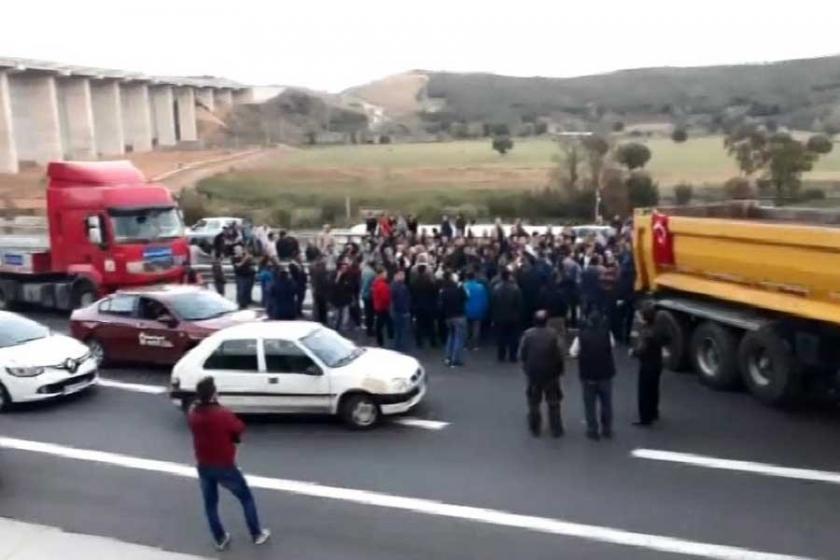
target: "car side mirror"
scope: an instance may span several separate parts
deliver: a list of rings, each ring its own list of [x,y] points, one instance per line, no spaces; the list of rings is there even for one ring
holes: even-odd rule
[[[322,369],[315,364],[310,364],[305,368],[304,373],[307,375],[315,376],[319,376],[323,374]]]
[[[178,320],[171,315],[167,314],[163,314],[158,317],[157,320],[160,323],[170,328],[173,328],[178,325]]]

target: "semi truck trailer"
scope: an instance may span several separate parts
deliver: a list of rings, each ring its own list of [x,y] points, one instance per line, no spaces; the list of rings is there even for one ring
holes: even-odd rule
[[[743,386],[764,403],[779,405],[795,401],[807,389],[832,391],[836,385],[840,352],[840,212],[763,207],[751,201],[715,205],[637,210],[634,219],[634,251],[637,291],[657,308],[655,322],[666,337],[664,355],[666,366],[673,370],[694,369],[703,383],[720,390]]]
[[[16,217],[3,219],[0,225],[0,310],[22,302],[32,303],[47,307],[67,310],[90,304],[97,298],[122,287],[183,281],[188,258],[188,249],[180,212],[169,190],[163,185],[149,184],[141,172],[128,161],[102,162],[52,162],[47,167],[46,218]]]

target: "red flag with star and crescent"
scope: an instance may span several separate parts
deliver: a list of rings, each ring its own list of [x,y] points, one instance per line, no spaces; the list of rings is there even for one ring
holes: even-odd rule
[[[653,254],[655,265],[664,266],[673,266],[675,263],[673,236],[669,228],[669,216],[655,211],[652,216]]]

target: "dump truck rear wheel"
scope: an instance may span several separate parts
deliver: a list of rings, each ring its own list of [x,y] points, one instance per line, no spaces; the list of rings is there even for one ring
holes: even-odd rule
[[[663,347],[663,363],[666,368],[675,371],[680,371],[686,369],[687,365],[688,327],[677,315],[670,311],[666,310],[658,310],[655,316],[655,327],[664,334],[665,339],[665,343]]]
[[[715,322],[707,321],[698,326],[691,337],[690,355],[693,367],[702,383],[714,389],[727,390],[739,387],[741,383],[737,357],[737,334],[730,329]]]
[[[746,334],[739,345],[738,356],[741,373],[744,383],[755,397],[766,404],[775,405],[789,404],[799,396],[801,388],[801,374],[789,343],[769,328],[763,328]]]

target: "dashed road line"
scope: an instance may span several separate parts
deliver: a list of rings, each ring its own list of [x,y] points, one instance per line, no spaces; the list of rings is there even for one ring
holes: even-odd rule
[[[247,475],[247,480],[252,487],[294,494],[396,510],[408,511],[429,516],[457,519],[474,523],[520,529],[535,532],[578,538],[585,540],[716,560],[812,560],[805,557],[771,553],[739,547],[700,542],[659,535],[628,531],[609,527],[571,522],[559,519],[517,514],[504,511],[446,503],[432,500],[400,496],[378,492],[324,485],[311,482],[251,475]],[[63,458],[189,478],[197,478],[196,469],[190,465],[95,450],[76,448],[37,441],[0,437],[0,448],[25,451]]]
[[[840,484],[840,473],[802,468],[787,467],[766,463],[728,459],[717,457],[687,453],[650,449],[636,449],[630,454],[634,457],[643,459],[677,463],[706,468],[744,472],[767,476]]]
[[[167,392],[167,388],[164,386],[153,385],[134,383],[122,382],[111,379],[99,377],[97,383],[100,386],[147,394],[163,394]]]
[[[398,417],[391,420],[391,422],[405,426],[437,431],[441,430],[449,426],[448,422],[429,420],[413,417]]]

